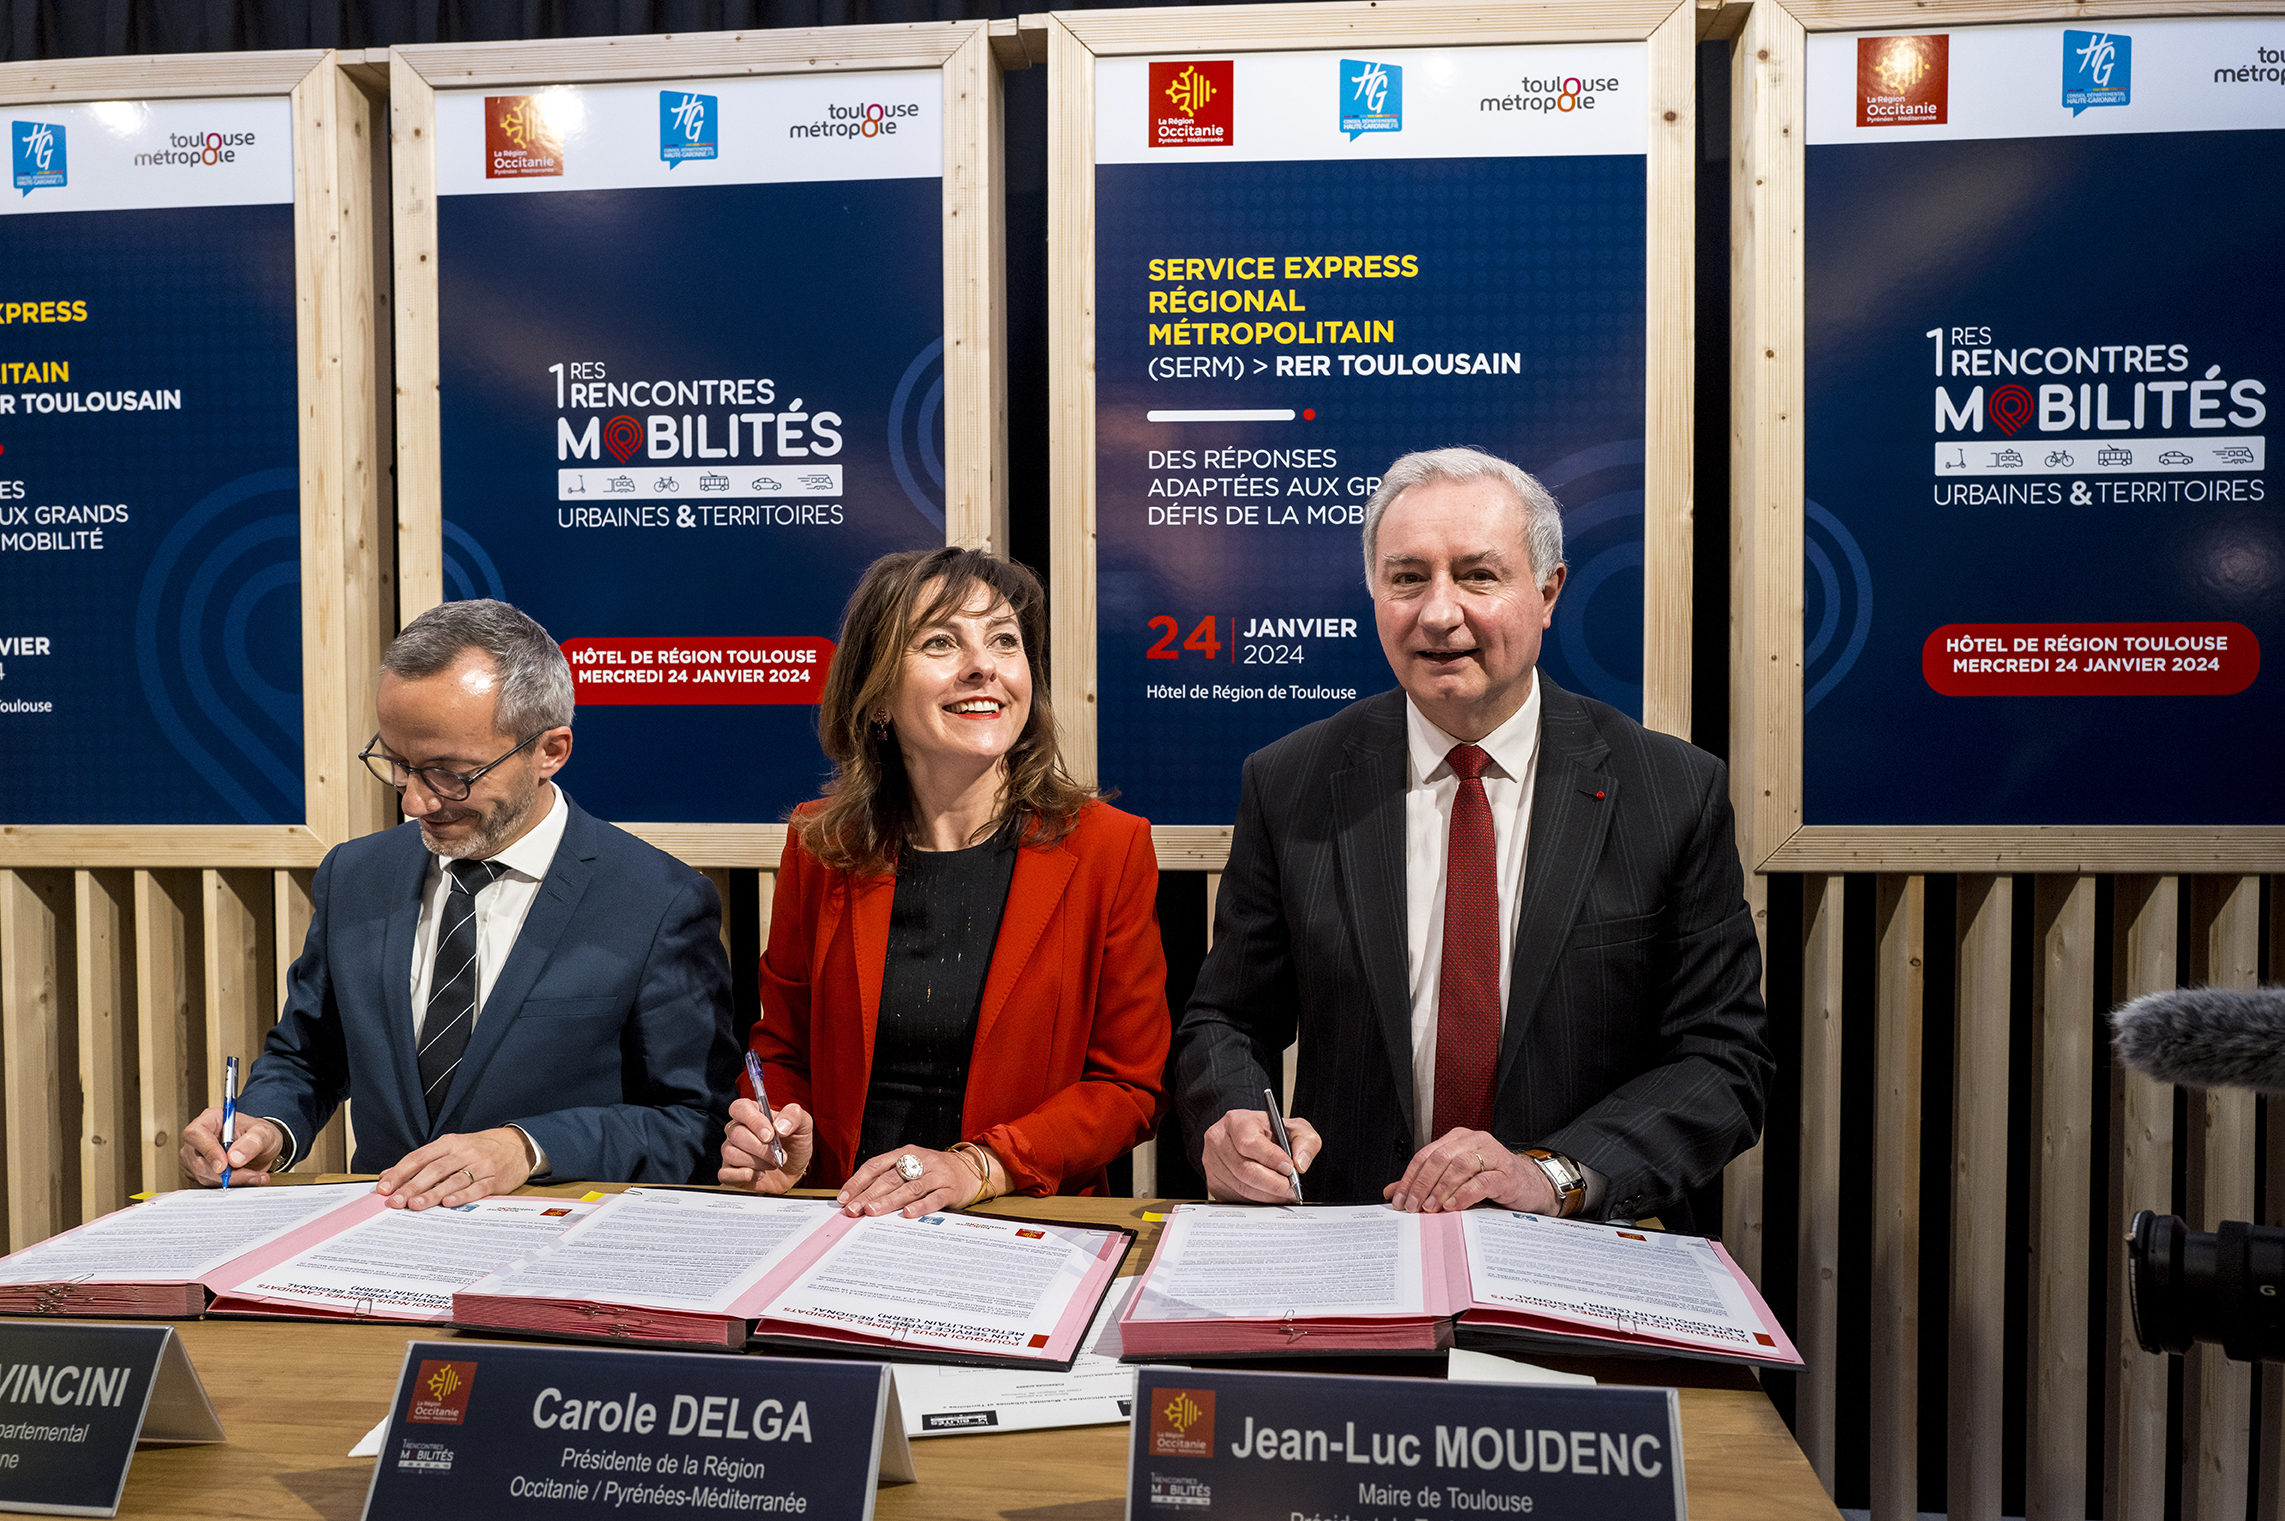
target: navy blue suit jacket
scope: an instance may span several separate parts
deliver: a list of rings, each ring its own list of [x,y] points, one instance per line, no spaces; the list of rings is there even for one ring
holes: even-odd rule
[[[518,1124],[543,1147],[556,1178],[643,1182],[709,1181],[740,1056],[730,1030],[730,982],[716,891],[700,872],[576,807],[564,798],[569,814],[559,848],[482,1009],[437,1121],[429,1122],[418,1076],[410,989],[414,938],[430,856],[413,822],[329,850],[315,878],[314,915],[303,951],[291,970],[287,1003],[240,1097],[241,1112],[283,1120],[304,1150],[344,1098],[355,1098],[356,1171],[380,1171],[437,1136]]]

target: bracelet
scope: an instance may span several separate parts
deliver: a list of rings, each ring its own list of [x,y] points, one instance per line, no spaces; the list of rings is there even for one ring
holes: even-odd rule
[[[963,1141],[950,1147],[947,1154],[960,1157],[978,1174],[978,1188],[976,1193],[959,1208],[965,1209],[991,1198],[990,1163],[982,1149],[973,1143]]]

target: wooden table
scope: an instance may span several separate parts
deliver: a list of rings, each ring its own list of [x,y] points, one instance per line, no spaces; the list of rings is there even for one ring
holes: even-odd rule
[[[207,1320],[177,1326],[230,1439],[217,1447],[141,1450],[133,1462],[120,1515],[159,1518],[322,1518],[352,1521],[361,1513],[374,1462],[344,1454],[387,1411],[408,1339],[451,1338],[459,1333],[431,1328]],[[1122,1426],[925,1439],[912,1443],[919,1483],[880,1490],[876,1514],[884,1520],[1117,1521],[1123,1516],[1129,1432]],[[1685,1360],[1625,1363],[1599,1360],[1563,1364],[1611,1382],[1679,1386],[1691,1521],[1835,1521],[1837,1514],[1790,1434],[1748,1371]],[[1141,1233],[1124,1271],[1139,1271],[1156,1242],[1161,1200],[1004,1200],[986,1210],[1128,1226]],[[1397,1372],[1389,1363],[1343,1371]]]

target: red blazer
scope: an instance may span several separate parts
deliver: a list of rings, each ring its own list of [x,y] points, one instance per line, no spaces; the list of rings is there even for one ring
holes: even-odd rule
[[[1088,804],[1070,835],[1052,847],[1019,849],[986,983],[968,1074],[961,1134],[999,1156],[1017,1193],[1104,1193],[1106,1165],[1152,1133],[1159,1111],[1171,1024],[1165,993],[1165,960],[1155,913],[1156,862],[1147,822],[1100,803]],[[857,877],[824,866],[789,833],[777,879],[751,1049],[762,1059],[772,1103],[799,1102],[815,1116],[817,1148],[805,1183],[836,1187],[853,1172],[870,1077],[895,876]]]

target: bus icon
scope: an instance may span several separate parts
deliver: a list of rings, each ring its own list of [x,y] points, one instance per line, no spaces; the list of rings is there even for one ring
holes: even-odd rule
[[[2098,465],[2110,466],[2130,465],[2135,461],[2131,450],[2113,446],[2099,450],[2096,458]]]

